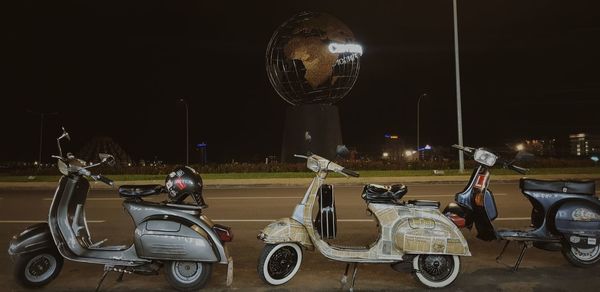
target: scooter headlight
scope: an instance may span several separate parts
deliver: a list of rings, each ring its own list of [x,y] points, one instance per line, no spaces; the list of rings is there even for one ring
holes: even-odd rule
[[[477,149],[474,154],[474,160],[484,165],[491,167],[494,165],[497,159],[496,155],[490,152],[483,149]]]

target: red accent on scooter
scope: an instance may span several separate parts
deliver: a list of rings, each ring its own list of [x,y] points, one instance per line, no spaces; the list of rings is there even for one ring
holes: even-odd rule
[[[212,228],[213,230],[218,236],[222,243],[223,242],[231,242],[233,239],[233,233],[231,230],[231,228],[223,225],[215,224]]]
[[[456,214],[452,213],[447,213],[446,216],[459,228],[464,228],[466,224],[466,223],[465,219]]]

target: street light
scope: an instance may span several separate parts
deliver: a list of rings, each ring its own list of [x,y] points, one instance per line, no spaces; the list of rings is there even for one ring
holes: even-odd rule
[[[43,135],[43,127],[44,117],[47,116],[52,115],[56,115],[59,113],[57,112],[36,112],[29,110],[26,111],[28,112],[35,115],[40,115],[40,134],[39,145],[38,162],[38,166],[41,166],[42,162],[41,160],[42,158]]]
[[[417,146],[416,144],[417,151],[419,150],[420,146],[420,104],[421,98],[428,96],[427,93],[424,93],[420,95],[417,102]],[[420,154],[419,156],[419,161],[420,159]]]
[[[185,105],[186,115],[186,165],[189,165],[189,114],[188,105],[187,101],[183,98],[180,98],[179,101]]]
[[[453,0],[453,13],[454,35],[455,66],[456,88],[457,116],[458,140],[458,144],[463,147],[462,117],[461,95],[460,84],[459,54],[458,33],[457,10],[457,0]],[[463,151],[459,151],[459,171],[460,173],[464,172],[464,158]]]

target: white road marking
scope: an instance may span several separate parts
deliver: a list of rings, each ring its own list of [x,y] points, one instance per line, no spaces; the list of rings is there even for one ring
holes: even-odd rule
[[[40,220],[0,220],[0,224],[9,224],[28,223],[41,223],[46,222],[48,221]],[[87,220],[87,223],[104,223],[107,221],[105,220]]]
[[[501,221],[516,221],[527,220],[531,220],[531,217],[509,217],[505,218],[497,218],[494,220]]]

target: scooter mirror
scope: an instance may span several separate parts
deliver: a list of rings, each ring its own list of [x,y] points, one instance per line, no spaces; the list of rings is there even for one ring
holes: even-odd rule
[[[68,133],[64,127],[61,127],[63,132],[60,138],[58,139],[65,138],[70,141],[70,137]]]
[[[534,154],[528,152],[521,150],[523,151],[520,151],[516,154],[515,159],[518,161],[528,161],[532,160],[535,156]]]
[[[305,141],[308,143],[310,143],[312,139],[312,138],[309,132],[307,130],[305,133]]]
[[[344,145],[337,145],[336,149],[336,153],[339,157],[346,158],[349,154],[349,152],[348,148]]]

